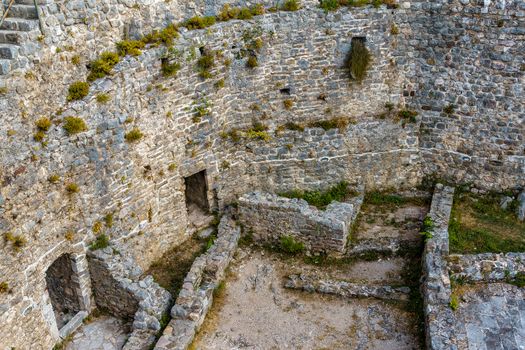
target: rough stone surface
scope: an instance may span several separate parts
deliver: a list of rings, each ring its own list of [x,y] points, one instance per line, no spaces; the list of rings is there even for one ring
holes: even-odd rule
[[[218,229],[218,236],[213,245],[207,252],[196,259],[186,277],[176,302],[171,311],[171,320],[155,346],[155,350],[166,350],[187,349],[193,340],[213,302],[213,291],[223,279],[225,271],[229,264],[237,247],[240,236],[240,227],[226,214],[221,220]]]
[[[463,294],[458,308],[455,313],[457,319],[456,330],[459,349],[475,349],[480,350],[503,349],[512,349],[521,350],[525,349],[525,326],[523,322],[525,315],[525,289],[507,284],[494,283],[490,284],[480,284],[471,286]]]
[[[123,349],[128,350],[138,350],[147,349],[155,340],[155,335],[160,329],[160,320],[169,310],[172,299],[170,294],[153,281],[152,276],[143,276],[142,271],[131,257],[125,255],[121,248],[111,246],[106,248],[90,252],[89,256],[90,262],[90,269],[95,300],[98,306],[108,311],[115,316],[133,321],[131,329],[131,334]]]
[[[525,273],[525,253],[512,253],[502,254],[484,253],[486,254],[468,255],[453,255],[449,256],[449,265],[450,275],[456,279],[471,282],[496,282],[514,278],[519,273]]]
[[[438,184],[435,189],[429,214],[434,226],[430,233],[434,236],[426,241],[423,256],[423,282],[422,287],[424,306],[427,348],[432,350],[445,349],[452,349],[456,348],[455,329],[455,315],[449,306],[451,293],[450,281],[448,273],[447,258],[449,251],[448,223],[452,206],[454,189]]]
[[[367,285],[343,281],[331,280],[323,279],[317,276],[301,274],[302,275],[290,275],[285,282],[286,288],[303,290],[309,292],[314,292],[338,295],[347,298],[365,298],[369,297],[387,300],[407,300],[411,289],[407,287],[399,287],[372,285]]]
[[[121,350],[127,340],[130,326],[120,319],[108,316],[102,316],[83,326],[75,333],[70,341],[65,345],[65,350]]]
[[[238,195],[254,190],[283,191],[293,188],[318,189],[345,179],[373,188],[416,186],[425,174],[492,189],[520,189],[525,186],[523,69],[523,0],[492,1],[418,0],[401,2],[399,9],[359,7],[326,14],[311,0],[300,11],[271,13],[246,21],[233,21],[197,31],[183,31],[174,48],[183,54],[177,78],[163,78],[159,70],[167,49],[162,47],[150,48],[138,57],[124,57],[109,76],[92,83],[89,95],[81,101],[66,101],[69,84],[86,78],[88,63],[126,37],[133,37],[198,14],[212,15],[227,1],[219,0],[127,0],[57,1],[45,0],[39,3],[44,35],[35,30],[22,35],[17,61],[0,60],[0,71],[13,70],[0,78],[0,160],[0,233],[8,232],[26,237],[29,246],[16,253],[6,241],[0,239],[0,274],[11,285],[12,293],[0,296],[0,332],[7,347],[47,349],[60,340],[44,282],[45,270],[63,253],[83,254],[94,237],[93,225],[112,212],[115,222],[104,230],[112,240],[126,244],[142,269],[187,237],[188,216],[184,201],[184,177],[206,169],[209,202],[214,209],[235,201]],[[344,64],[353,37],[365,37],[374,61],[366,79],[360,84],[349,80]],[[238,142],[220,136],[233,128],[249,128],[255,120],[267,124],[271,141],[249,140]],[[341,130],[314,128],[297,131],[278,129],[284,122],[307,123],[339,116],[351,117],[354,122]],[[195,70],[200,46],[223,52],[212,73],[215,77],[204,82]],[[244,35],[247,31],[261,33],[264,44],[258,56],[259,65],[254,71],[246,68]],[[391,117],[379,118],[386,111],[385,102],[414,109],[419,113],[415,123],[403,123]],[[59,123],[67,116],[80,116],[87,122],[88,131],[68,137]],[[34,140],[36,119],[51,116],[54,122],[45,137],[46,147]],[[123,135],[136,126],[146,135],[138,144],[128,144]],[[194,124],[195,106],[210,104],[210,114]],[[81,191],[73,196],[64,187],[74,181]],[[111,97],[107,104],[98,103],[95,96],[104,93]],[[54,173],[61,178],[55,185],[47,180]],[[293,109],[284,109],[286,99],[293,99]],[[448,103],[455,106],[452,113],[443,112]],[[392,23],[398,26],[400,34],[392,35]],[[214,85],[223,79],[225,88],[219,89]],[[75,233],[71,239],[64,238],[69,231]],[[233,62],[226,68],[223,59]]]
[[[300,242],[304,243],[307,251],[316,252],[337,253],[342,254],[345,250],[350,229],[358,214],[363,200],[363,194],[344,203],[333,202],[327,206],[326,210],[319,210],[301,199],[291,199],[268,193],[253,192],[239,198],[239,214],[240,220],[248,232],[252,232],[256,241],[267,242],[278,242],[282,236],[290,236]]]

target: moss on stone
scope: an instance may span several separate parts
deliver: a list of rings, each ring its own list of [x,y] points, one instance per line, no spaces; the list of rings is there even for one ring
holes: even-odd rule
[[[281,7],[281,10],[286,11],[296,11],[300,9],[301,5],[299,0],[285,0]]]
[[[43,118],[39,118],[35,123],[35,125],[39,131],[47,132],[52,125],[52,123],[50,119],[46,117],[41,117]]]
[[[145,45],[144,41],[140,40],[125,40],[118,42],[116,45],[118,55],[123,56],[129,55],[134,56],[138,56],[142,54],[142,50],[145,46]]]
[[[80,190],[78,184],[74,183],[70,183],[66,185],[66,191],[70,194],[75,194],[79,192]]]
[[[87,126],[83,119],[78,117],[69,116],[64,118],[63,128],[69,135],[73,135],[87,130]]]
[[[137,142],[141,139],[142,139],[144,135],[139,128],[134,128],[125,134],[125,140],[130,143]]]
[[[89,83],[85,82],[78,81],[71,84],[68,90],[68,94],[67,99],[68,101],[79,100],[83,98],[88,95],[89,91]]]

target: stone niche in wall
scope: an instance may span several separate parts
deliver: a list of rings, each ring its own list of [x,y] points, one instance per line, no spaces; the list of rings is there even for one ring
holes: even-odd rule
[[[363,195],[359,195],[341,203],[335,201],[328,205],[325,210],[320,210],[308,204],[304,199],[291,199],[268,193],[253,192],[243,195],[239,200],[239,219],[245,228],[245,232],[251,232],[256,242],[267,243],[278,243],[282,237],[291,237],[298,242],[303,243],[306,250],[315,253],[326,253],[336,255],[344,253],[347,245],[351,227],[357,216],[363,201]]]

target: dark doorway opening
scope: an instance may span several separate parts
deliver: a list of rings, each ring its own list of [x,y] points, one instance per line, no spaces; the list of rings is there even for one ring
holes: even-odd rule
[[[58,328],[60,329],[70,321],[78,312],[82,310],[80,302],[78,277],[73,269],[73,262],[69,254],[63,254],[53,262],[46,272],[46,284],[55,316]]]
[[[198,229],[205,227],[211,222],[212,217],[209,213],[210,209],[207,193],[208,191],[206,179],[206,171],[204,170],[185,178],[185,197],[190,223]]]

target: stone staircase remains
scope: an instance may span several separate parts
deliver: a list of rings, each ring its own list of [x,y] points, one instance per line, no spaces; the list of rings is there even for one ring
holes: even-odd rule
[[[4,21],[0,27],[0,75],[6,75],[13,69],[18,68],[17,61],[21,49],[21,45],[29,36],[29,32],[39,29],[39,25],[37,9],[32,0],[15,0]]]

